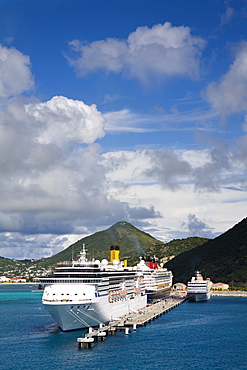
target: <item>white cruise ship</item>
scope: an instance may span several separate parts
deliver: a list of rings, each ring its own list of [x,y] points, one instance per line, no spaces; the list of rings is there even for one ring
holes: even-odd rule
[[[44,288],[42,303],[63,331],[67,331],[89,327],[97,326],[101,323],[106,323],[112,320],[117,319],[134,311],[137,311],[146,306],[148,289],[153,293],[161,293],[160,290],[165,291],[164,273],[162,281],[158,272],[151,268],[142,260],[136,267],[127,267],[119,259],[119,247],[111,247],[110,256],[110,262],[104,259],[100,262],[99,260],[91,261],[87,261],[85,247],[83,244],[83,248],[77,261],[67,262],[60,264],[50,276],[40,278],[40,283]]]
[[[211,289],[210,280],[208,279],[204,280],[202,276],[199,271],[196,271],[190,282],[187,283],[187,296],[189,299],[189,301],[193,301],[197,302],[202,301],[206,301],[210,299],[210,293]]]
[[[145,290],[147,295],[147,303],[153,303],[158,300],[168,298],[170,294],[172,285],[173,277],[173,273],[165,268],[159,266],[155,257],[151,259],[149,257],[144,260],[142,258],[137,266],[142,272],[145,286]]]

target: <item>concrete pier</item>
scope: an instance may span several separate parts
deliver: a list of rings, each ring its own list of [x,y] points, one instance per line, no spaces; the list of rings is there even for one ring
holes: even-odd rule
[[[169,299],[161,301],[145,307],[137,312],[134,312],[118,320],[111,321],[108,325],[100,324],[98,329],[89,328],[88,332],[85,336],[81,338],[77,338],[78,348],[92,348],[95,340],[102,341],[106,339],[106,336],[115,335],[116,331],[124,331],[125,335],[129,335],[131,327],[135,331],[139,326],[143,326],[147,323],[176,307],[188,299],[185,297],[170,297]]]
[[[86,337],[88,338],[84,337],[86,338],[77,338],[78,348],[93,348],[94,346],[94,338],[90,338]]]
[[[211,292],[211,296],[216,296],[233,297],[247,297],[247,291],[216,291],[212,290]]]
[[[124,317],[117,322],[116,326],[119,327],[119,326],[132,327],[135,331],[137,327],[142,326],[160,316],[181,304],[186,300],[186,298],[174,297],[175,298],[170,298],[166,300],[163,300],[154,304],[148,306],[142,309],[137,313],[132,313]],[[114,327],[114,321],[109,324]]]
[[[101,323],[98,329],[93,329],[91,326],[89,329],[87,335],[86,333],[84,337],[77,338],[78,348],[93,348],[95,339],[96,340],[99,341],[104,341],[106,338],[107,332],[110,328],[109,326],[105,326],[102,324]]]

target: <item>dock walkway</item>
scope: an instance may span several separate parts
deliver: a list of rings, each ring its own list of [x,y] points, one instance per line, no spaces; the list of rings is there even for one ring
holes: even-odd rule
[[[100,341],[105,340],[106,336],[110,335],[114,335],[116,331],[124,330],[126,335],[130,334],[129,333],[129,329],[132,327],[134,331],[140,326],[142,326],[158,317],[176,307],[182,303],[188,298],[184,297],[171,297],[166,300],[161,301],[145,307],[137,312],[133,312],[125,316],[118,320],[111,321],[108,325],[100,324],[99,328],[96,329],[90,328],[87,334],[83,337],[77,338],[78,348],[93,348],[95,340]]]
[[[112,321],[109,325],[114,326],[118,327],[121,326],[125,326],[129,327],[135,325],[136,325],[136,327],[145,325],[147,323],[176,307],[183,302],[184,302],[185,298],[173,297],[175,298],[170,298],[165,301],[164,300],[148,306],[142,309],[137,312],[132,312],[131,314],[127,315],[121,319],[116,321],[117,322]]]

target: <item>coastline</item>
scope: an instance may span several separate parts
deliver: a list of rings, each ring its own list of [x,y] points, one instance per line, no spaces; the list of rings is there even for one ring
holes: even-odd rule
[[[236,297],[247,297],[247,291],[215,291],[211,290],[211,296],[215,296]],[[0,282],[0,286],[3,285],[33,285],[38,287],[38,284],[33,282]],[[174,293],[170,295],[174,295],[174,297],[176,297],[178,295],[180,296],[177,291],[175,294]],[[182,296],[187,295],[185,294],[187,293],[183,292]]]
[[[247,291],[211,291],[211,296],[217,296],[234,297],[247,297]]]
[[[215,296],[216,297],[246,297],[247,299],[247,291],[215,291],[211,290],[210,293],[211,297]],[[186,297],[186,291],[184,291],[179,293],[177,292],[172,292],[171,296],[172,294],[175,298],[177,296],[182,297]]]
[[[0,282],[0,287],[3,286],[33,286],[37,287],[38,290],[38,284],[36,283],[30,283],[32,282],[26,283],[28,282],[24,283],[14,283]]]

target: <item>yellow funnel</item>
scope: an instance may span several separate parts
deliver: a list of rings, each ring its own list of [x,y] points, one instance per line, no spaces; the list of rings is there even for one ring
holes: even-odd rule
[[[111,246],[110,249],[110,262],[114,262],[112,261],[117,260],[119,263],[120,261],[119,256],[120,250],[119,252],[119,247],[117,246]]]

